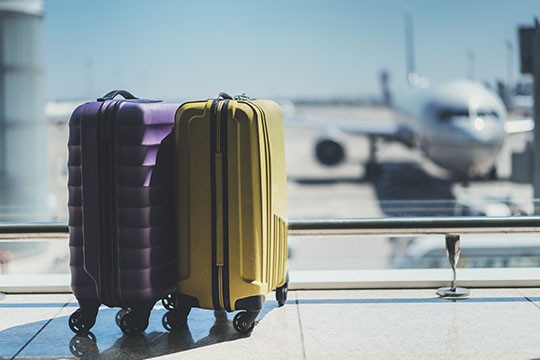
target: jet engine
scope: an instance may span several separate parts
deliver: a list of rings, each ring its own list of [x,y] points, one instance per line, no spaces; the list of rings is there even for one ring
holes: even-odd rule
[[[315,147],[315,155],[318,161],[322,164],[326,166],[335,166],[341,163],[345,160],[346,156],[345,147],[345,143],[341,135],[337,133],[326,134],[320,137],[316,140]]]

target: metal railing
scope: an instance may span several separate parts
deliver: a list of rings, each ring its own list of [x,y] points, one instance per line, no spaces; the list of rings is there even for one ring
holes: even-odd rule
[[[14,238],[37,238],[35,237],[44,238],[65,238],[69,231],[68,225],[65,223],[0,223],[0,239],[5,238],[13,239]]]
[[[288,234],[292,236],[347,235],[380,235],[443,234],[492,233],[523,233],[540,232],[540,216],[525,216],[521,217],[402,217],[380,218],[347,218],[325,219],[289,219],[288,224]],[[68,232],[68,225],[64,223],[0,223],[0,237],[17,237],[17,235],[26,235],[52,237],[61,233],[63,238]]]
[[[457,275],[456,270],[460,254],[460,235],[476,233],[523,233],[540,232],[540,217],[536,216],[529,217],[418,217],[355,219],[327,219],[289,220],[289,235],[297,236],[301,235],[316,236],[345,235],[415,235],[438,234],[444,235],[449,262],[453,275],[451,287],[441,287],[436,291],[439,296],[456,298],[469,295],[469,289],[457,287]],[[357,278],[350,282],[346,283],[344,287],[366,288],[381,287],[384,282],[379,273],[376,277],[377,284],[365,284]],[[525,284],[529,286],[537,286],[539,280],[535,279],[529,283],[521,278],[503,282],[504,286],[516,286]],[[483,280],[476,283],[468,282],[469,286],[494,286],[493,281]],[[383,286],[390,286],[404,287],[403,283],[392,282]],[[334,286],[342,280],[338,278],[333,278],[330,286]],[[420,282],[412,282],[414,286],[422,287],[427,285]],[[309,284],[297,285],[301,288],[309,288]],[[318,283],[314,287],[321,288],[322,284]],[[338,275],[343,278],[343,274]]]
[[[415,217],[316,219],[289,219],[289,235],[296,236],[365,235],[383,235],[440,234],[446,237],[446,246],[454,249],[460,234],[473,233],[523,233],[540,232],[540,216],[529,216],[525,217]],[[291,271],[290,289],[331,289],[420,288],[434,288],[448,284],[448,273],[446,269],[379,269],[381,270],[303,271]],[[540,277],[540,268],[506,268],[502,269],[460,269],[460,285],[472,287],[513,287],[538,286]],[[0,275],[0,290],[12,293],[71,292],[69,274],[41,275]],[[0,223],[0,240],[37,238],[66,239],[69,231],[68,225],[64,223]],[[453,269],[454,274],[453,287],[456,282],[455,263]]]
[[[331,219],[289,219],[289,235],[295,236],[344,235],[380,235],[443,234],[490,233],[523,233],[540,232],[540,216],[525,216],[521,217],[403,217],[381,218],[353,218]]]

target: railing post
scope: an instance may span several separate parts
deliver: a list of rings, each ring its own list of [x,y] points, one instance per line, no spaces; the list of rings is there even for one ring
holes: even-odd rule
[[[442,297],[455,298],[460,298],[468,296],[470,293],[469,289],[457,287],[457,274],[456,270],[459,260],[461,251],[460,242],[460,234],[446,234],[445,237],[446,249],[449,262],[452,269],[453,274],[453,278],[452,282],[451,287],[442,287],[437,290],[437,294]]]

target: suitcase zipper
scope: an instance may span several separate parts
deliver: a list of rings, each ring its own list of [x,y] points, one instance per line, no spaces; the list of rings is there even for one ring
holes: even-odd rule
[[[264,151],[264,158],[265,164],[261,164],[261,178],[262,176],[262,167],[264,166],[266,177],[266,209],[267,215],[265,218],[267,229],[267,238],[264,243],[266,251],[265,265],[263,267],[262,276],[262,280],[268,284],[269,290],[272,286],[274,268],[272,266],[273,262],[272,259],[274,255],[273,246],[274,243],[272,233],[273,229],[272,198],[272,185],[271,178],[272,174],[271,165],[271,153],[268,129],[268,125],[264,110],[257,104],[250,101],[245,101],[251,105],[255,113],[257,114],[256,108],[260,114],[260,126],[258,130],[262,135],[263,142],[262,151]]]
[[[112,280],[110,285],[113,298],[116,304],[124,304],[121,291],[119,276],[120,263],[118,253],[119,246],[117,226],[117,198],[116,167],[116,121],[122,100],[118,100],[114,106],[110,124],[109,153],[109,167],[110,171],[109,188],[109,195],[110,227],[109,232],[112,240],[111,245],[112,249],[111,256],[111,268]]]
[[[221,135],[222,129],[221,124],[222,120],[219,115],[216,118],[216,138],[215,161],[215,180],[216,184],[215,201],[217,206],[216,209],[216,219],[215,217],[217,233],[216,234],[216,261],[215,265],[217,268],[217,289],[219,308],[224,309],[225,308],[223,298],[223,270],[224,258],[223,249],[224,245],[223,242],[225,235],[222,229],[224,229],[224,220],[223,205],[220,208],[220,204],[224,204],[223,195],[224,190],[222,186],[219,186],[224,183],[223,174],[223,155],[221,147]],[[218,104],[217,112],[220,113],[220,111],[223,107],[223,101]]]
[[[98,120],[98,173],[99,179],[98,186],[100,217],[99,239],[100,273],[100,288],[103,302],[109,305],[113,305],[121,302],[119,287],[114,285],[118,283],[118,267],[115,261],[117,259],[118,249],[115,229],[116,219],[116,214],[114,204],[116,198],[114,190],[115,182],[113,160],[114,152],[113,150],[115,135],[114,119],[117,114],[120,101],[118,101],[113,105],[112,110],[108,107],[104,112],[107,116],[100,116]]]
[[[230,298],[229,273],[229,222],[228,211],[229,207],[228,194],[228,109],[230,102],[229,100],[224,100],[221,112],[221,136],[220,144],[223,155],[222,160],[222,172],[223,192],[222,196],[223,200],[223,257],[222,280],[222,296],[223,306],[227,311],[231,311]]]
[[[224,303],[223,292],[223,267],[218,265],[218,292],[219,308],[221,309],[225,309]]]
[[[98,231],[99,235],[98,241],[99,253],[98,251],[100,265],[99,266],[99,284],[101,301],[108,303],[110,296],[108,282],[106,276],[108,267],[108,263],[106,254],[110,252],[110,241],[107,241],[108,235],[106,230],[107,218],[108,220],[106,201],[107,197],[105,185],[107,181],[106,171],[107,167],[104,163],[106,161],[107,143],[107,124],[110,111],[109,107],[104,103],[101,108],[100,115],[97,124],[97,147],[98,151],[97,166],[98,177],[99,227]]]
[[[217,236],[218,232],[217,223],[217,211],[216,194],[217,190],[216,177],[216,162],[217,134],[217,113],[219,102],[217,99],[212,102],[210,110],[210,154],[211,190],[211,224],[212,260],[211,264],[212,282],[212,297],[213,307],[218,310],[221,309],[220,304],[220,291],[218,283],[219,279],[219,273],[217,265]]]
[[[227,180],[228,176],[227,167],[227,115],[229,100],[221,101],[217,99],[212,102],[210,114],[211,142],[210,140],[211,170],[212,228],[212,284],[213,304],[215,309],[225,309],[230,311],[229,284],[229,267],[228,244],[229,229],[228,228],[228,184]]]
[[[273,221],[272,207],[271,170],[271,166],[269,137],[267,123],[263,109],[257,105],[261,114],[261,125],[264,143],[264,152],[266,179],[266,208],[267,234],[266,238],[267,258],[266,260],[267,264],[266,270],[267,274],[266,281],[270,289],[273,277],[273,258],[275,255],[273,252],[273,244],[274,244],[272,231],[273,229],[272,219]]]

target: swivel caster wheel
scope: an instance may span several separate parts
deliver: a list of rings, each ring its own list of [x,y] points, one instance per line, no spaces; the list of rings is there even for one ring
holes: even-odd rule
[[[132,311],[126,313],[121,316],[119,322],[119,326],[123,333],[127,336],[135,336],[141,334],[145,330],[138,322]]]
[[[288,287],[288,283],[286,283],[282,286],[277,288],[276,291],[276,299],[278,302],[279,307],[283,306],[286,302],[287,301]]]
[[[370,161],[365,165],[365,169],[364,178],[365,180],[370,181],[377,180],[377,178],[381,175],[382,171],[381,165],[376,163],[377,162]]]
[[[253,329],[255,325],[255,320],[250,318],[252,317],[250,316],[249,316],[248,312],[242,311],[244,312],[237,313],[234,318],[233,321],[233,326],[238,333],[243,334],[249,334]]]
[[[169,311],[164,314],[164,315],[162,319],[162,324],[164,328],[168,331],[171,331],[179,329],[187,324],[187,317],[174,311]]]
[[[95,324],[95,320],[90,322],[85,322],[85,319],[83,319],[83,314],[80,308],[79,308],[71,315],[68,321],[69,326],[72,331],[78,335],[86,335],[91,327]]]
[[[166,310],[175,310],[176,308],[176,295],[171,293],[170,294],[166,294],[168,295],[160,301],[162,301],[162,304]]]
[[[122,309],[118,311],[115,317],[115,321],[117,326],[120,327],[120,322],[122,317],[126,314],[130,312],[130,309],[126,308],[122,308]]]

